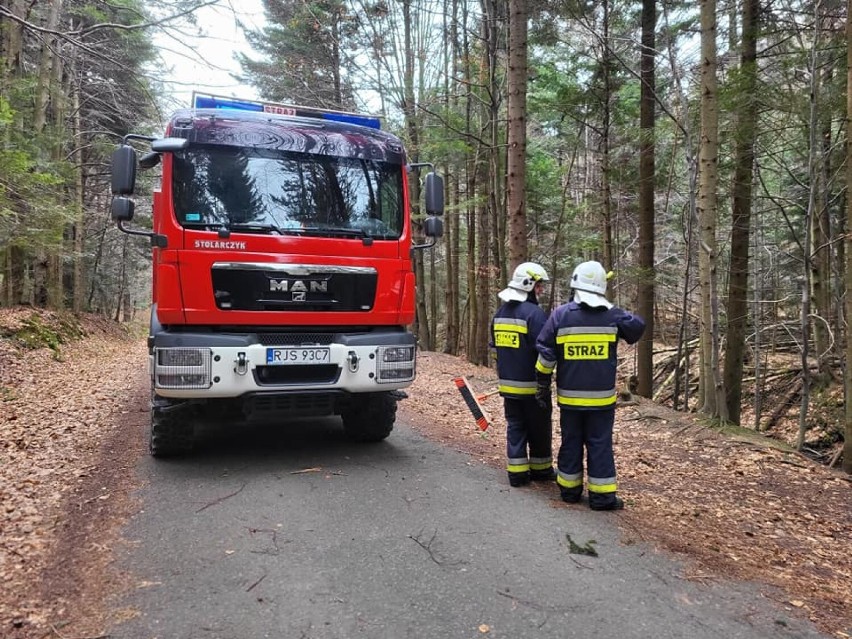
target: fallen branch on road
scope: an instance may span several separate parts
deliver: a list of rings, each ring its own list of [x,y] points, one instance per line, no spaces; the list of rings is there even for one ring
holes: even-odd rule
[[[203,506],[196,511],[197,514],[208,508],[212,506],[222,502],[238,494],[243,491],[246,486],[245,482],[239,489],[234,492],[219,498],[208,503]]]

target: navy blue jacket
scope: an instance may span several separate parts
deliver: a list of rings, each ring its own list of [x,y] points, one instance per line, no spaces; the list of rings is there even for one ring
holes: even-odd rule
[[[622,339],[631,344],[637,342],[645,331],[645,323],[642,318],[617,307],[609,309],[589,307],[572,301],[557,308],[551,315],[537,340],[538,358],[535,368],[538,372],[549,375],[556,369],[557,402],[561,408],[588,410],[611,409],[616,403],[616,393],[617,339]]]
[[[536,348],[536,340],[547,319],[545,312],[534,302],[529,300],[522,302],[506,302],[496,312],[491,325],[491,346],[495,348],[497,355],[498,387],[501,395],[507,397],[531,397],[535,395],[536,387],[536,363],[538,355]]]

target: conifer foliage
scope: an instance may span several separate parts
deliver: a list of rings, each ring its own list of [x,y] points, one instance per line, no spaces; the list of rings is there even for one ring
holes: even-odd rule
[[[156,56],[147,27],[151,19],[139,0],[122,0],[110,3],[82,0],[52,0],[37,3],[12,0],[0,1],[0,170],[0,300],[4,305],[29,304],[59,309],[96,310],[112,316],[124,316],[128,311],[130,283],[135,268],[117,264],[136,248],[112,230],[106,212],[109,200],[108,160],[112,148],[127,131],[142,128],[150,131],[155,114],[152,82],[146,78],[145,68]]]

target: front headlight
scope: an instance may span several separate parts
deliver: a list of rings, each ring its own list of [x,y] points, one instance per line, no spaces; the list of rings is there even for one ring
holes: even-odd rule
[[[412,381],[415,376],[416,351],[414,346],[383,346],[378,348],[378,358],[376,382],[381,383],[394,383]]]
[[[155,353],[154,380],[155,388],[172,389],[203,389],[211,387],[211,350],[203,348],[156,348]]]
[[[176,348],[162,348],[157,350],[159,366],[201,366],[204,362],[204,353],[206,349]]]
[[[414,360],[414,346],[401,346],[399,347],[383,347],[381,361],[384,362],[410,362]]]

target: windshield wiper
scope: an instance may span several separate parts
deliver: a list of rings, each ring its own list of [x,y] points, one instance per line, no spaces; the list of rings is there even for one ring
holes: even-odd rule
[[[205,229],[211,231],[217,231],[221,237],[227,237],[231,231],[255,233],[282,234],[282,230],[275,225],[262,223],[234,223],[190,222],[182,222],[183,228],[192,228]]]
[[[365,246],[373,244],[373,238],[366,230],[358,228],[321,227],[320,227],[303,227],[301,231],[308,234],[324,237],[345,237],[360,238]]]
[[[370,234],[363,229],[357,228],[320,227],[305,227],[301,230],[312,234],[321,235],[332,237],[354,237],[363,238],[370,237]]]
[[[232,231],[255,233],[282,234],[282,230],[278,227],[272,224],[260,223],[232,223],[223,225],[219,230]]]
[[[216,228],[220,225],[214,223],[206,222],[183,221],[181,224],[184,228],[192,228],[205,229],[212,230]]]

